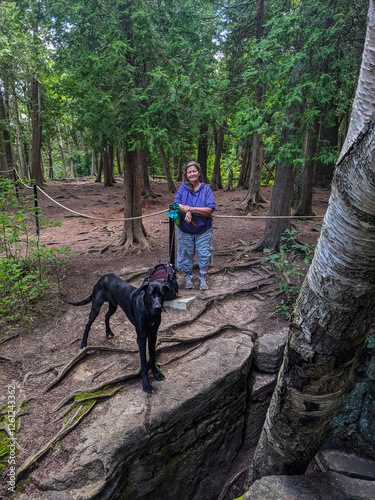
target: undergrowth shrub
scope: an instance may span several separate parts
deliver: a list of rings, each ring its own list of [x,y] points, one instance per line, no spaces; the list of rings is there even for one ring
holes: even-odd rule
[[[268,265],[270,271],[275,273],[275,277],[278,282],[277,288],[283,295],[282,302],[272,314],[278,313],[289,318],[293,310],[306,272],[312,261],[315,249],[315,245],[301,244],[298,239],[301,229],[296,231],[286,230],[281,237],[281,248],[279,253],[272,252],[268,249],[264,249],[263,252],[267,257],[261,261]]]
[[[34,207],[34,195],[28,196],[23,196],[21,201],[16,197],[13,181],[0,176],[0,328],[4,333],[4,325],[16,322],[28,316],[37,302],[42,299],[46,290],[55,282],[60,287],[62,264],[66,261],[61,258],[69,252],[69,248],[48,248],[40,242],[39,235],[34,233],[36,227],[35,218],[40,209]],[[44,228],[48,226],[59,226],[59,223],[52,223],[45,219],[39,219],[39,227]]]

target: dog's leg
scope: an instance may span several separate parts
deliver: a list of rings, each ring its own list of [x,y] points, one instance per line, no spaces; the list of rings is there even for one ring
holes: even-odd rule
[[[114,337],[114,335],[110,328],[109,321],[112,315],[116,312],[117,308],[117,304],[111,303],[113,302],[109,302],[109,307],[108,311],[105,316],[106,336],[108,339]]]
[[[150,360],[150,367],[152,372],[155,379],[155,380],[160,381],[165,379],[165,377],[156,367],[156,346],[157,332],[159,325],[158,323],[157,326],[153,325],[149,334],[148,341],[149,352]]]
[[[137,331],[137,342],[139,347],[139,351],[141,364],[141,374],[143,390],[148,393],[152,393],[153,391],[152,386],[149,380],[148,373],[148,366],[146,354],[146,342],[147,338],[146,335],[143,335]]]
[[[86,325],[83,337],[81,344],[81,349],[85,348],[87,345],[88,335],[92,324],[98,315],[100,311],[101,306],[103,305],[104,301],[101,297],[95,297],[92,303],[92,307],[90,312],[89,319]]]

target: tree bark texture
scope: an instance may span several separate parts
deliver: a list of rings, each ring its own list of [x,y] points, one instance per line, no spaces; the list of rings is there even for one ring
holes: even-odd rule
[[[23,135],[22,126],[19,117],[18,104],[18,100],[15,88],[13,84],[12,90],[13,114],[16,126],[17,144],[18,157],[20,166],[20,173],[22,177],[27,177],[27,166],[26,159],[23,142]]]
[[[116,158],[118,171],[118,175],[121,176],[122,174],[121,156],[121,153],[119,149],[117,147],[116,149]]]
[[[125,200],[124,215],[125,219],[142,216],[141,201],[141,194],[140,171],[139,164],[137,160],[138,155],[136,150],[131,151],[127,150],[124,156],[124,196]],[[142,222],[142,218],[131,220],[125,220],[122,237],[119,244],[124,246],[125,251],[130,251],[134,249],[136,243],[140,244],[146,247],[149,246],[146,238],[147,234]]]
[[[102,168],[104,180],[104,187],[109,187],[113,186],[112,177],[112,168],[110,160],[110,155],[108,151],[108,148],[105,148],[105,150],[101,152]]]
[[[374,73],[375,49],[375,0],[370,0],[367,19],[367,28],[361,66],[356,93],[356,97],[353,106],[348,132],[340,155],[340,159],[345,154],[358,135],[362,130],[365,123],[372,115],[374,109],[375,97],[375,89],[373,71]]]
[[[4,97],[2,92],[0,88],[0,141],[1,145],[0,152],[0,171],[6,174],[9,178],[13,178],[13,165],[11,148],[9,131],[6,125],[9,121],[7,120]]]
[[[316,156],[318,138],[319,128],[319,124],[317,120],[315,123],[315,127],[308,132],[308,136],[306,152],[307,159],[304,166],[301,197],[297,208],[294,215],[305,216],[315,215],[312,207],[314,183],[316,162],[315,156]]]
[[[338,405],[352,385],[355,362],[364,345],[365,337],[375,318],[375,166],[372,159],[372,153],[375,149],[375,115],[370,126],[365,130],[337,166],[329,205],[313,261],[300,293],[290,326],[289,337],[278,381],[255,454],[253,464],[253,481],[269,474],[304,474],[308,464],[321,446],[328,425]]]
[[[250,146],[251,136],[248,136],[243,147],[242,159],[241,164],[238,181],[237,186],[238,187],[245,187],[246,171],[247,171],[249,154],[250,154]]]
[[[275,474],[302,474],[320,447],[329,423],[336,409],[352,385],[355,362],[364,345],[366,335],[375,320],[375,167],[373,159],[375,148],[375,115],[374,110],[375,82],[368,68],[375,65],[375,51],[370,49],[374,44],[375,1],[370,0],[367,32],[361,71],[355,99],[350,127],[354,127],[354,131],[349,130],[333,179],[330,201],[314,257],[296,304],[291,323],[283,362],[253,461],[252,480]],[[362,110],[368,121],[358,118],[358,110]]]
[[[150,182],[148,169],[147,158],[147,151],[144,147],[143,149],[137,149],[138,160],[141,171],[141,177],[142,181],[141,188],[141,197],[156,198],[157,196],[152,190]]]
[[[45,180],[44,177],[41,162],[41,135],[42,131],[41,118],[41,83],[34,77],[32,84],[32,148],[31,171],[31,177],[38,186],[42,186]]]

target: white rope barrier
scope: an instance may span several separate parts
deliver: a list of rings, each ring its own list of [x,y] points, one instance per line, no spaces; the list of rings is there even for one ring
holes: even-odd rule
[[[61,204],[54,199],[50,196],[41,188],[37,186],[38,190],[55,204],[79,217],[97,220],[110,221],[121,221],[121,222],[140,219],[151,217],[165,213],[169,211],[169,208],[150,214],[144,215],[128,218],[109,218],[97,217],[84,214],[75,211]],[[325,215],[305,216],[254,216],[248,213],[246,216],[240,215],[223,215],[215,214],[214,217],[217,218],[231,218],[247,220],[272,219],[310,219],[317,218],[322,219]],[[34,189],[33,188],[24,183],[20,177],[17,171],[16,173],[19,179],[24,186],[30,189]]]

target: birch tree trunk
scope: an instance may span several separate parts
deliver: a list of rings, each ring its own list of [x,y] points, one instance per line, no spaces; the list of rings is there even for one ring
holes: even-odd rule
[[[335,171],[329,205],[313,261],[301,290],[293,316],[283,362],[261,436],[253,460],[252,480],[271,475],[304,473],[308,464],[320,447],[329,423],[337,407],[352,384],[355,362],[364,345],[366,334],[374,322],[375,316],[375,167],[373,159],[375,148],[375,82],[370,70],[375,64],[375,54],[372,49],[375,45],[375,0],[369,0],[368,25],[360,75],[348,134]]]

